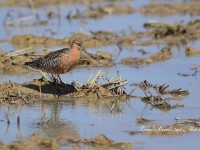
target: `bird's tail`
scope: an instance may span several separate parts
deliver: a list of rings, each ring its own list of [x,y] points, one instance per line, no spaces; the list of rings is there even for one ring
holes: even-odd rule
[[[33,68],[39,68],[39,62],[37,61],[30,61],[32,62],[27,62],[22,65],[27,66]]]

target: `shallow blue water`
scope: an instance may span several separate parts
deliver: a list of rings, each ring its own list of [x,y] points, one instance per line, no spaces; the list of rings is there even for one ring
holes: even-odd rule
[[[22,107],[20,128],[17,125],[17,117],[19,108],[10,107],[10,125],[8,128],[5,117],[5,109],[8,106],[0,106],[0,139],[5,143],[9,143],[13,141],[18,140],[23,136],[30,135],[34,133],[40,133],[50,137],[54,137],[59,134],[71,132],[82,137],[93,137],[99,134],[104,134],[110,138],[117,141],[131,141],[136,148],[141,149],[180,149],[185,150],[189,148],[196,149],[199,144],[200,132],[194,132],[179,136],[148,136],[137,134],[133,136],[129,135],[129,132],[141,130],[141,126],[136,123],[136,119],[141,117],[153,120],[157,123],[162,124],[172,124],[176,122],[174,117],[199,119],[200,105],[199,97],[200,83],[200,74],[197,74],[197,79],[193,76],[187,77],[180,77],[177,73],[185,73],[192,74],[191,68],[195,66],[200,69],[200,56],[186,57],[184,53],[186,46],[191,46],[199,49],[200,42],[196,41],[179,47],[171,47],[173,54],[173,58],[167,61],[150,64],[135,68],[118,64],[114,67],[108,68],[75,69],[68,73],[61,76],[64,82],[70,83],[74,80],[79,80],[85,82],[89,77],[91,73],[95,74],[100,69],[114,75],[118,70],[124,79],[128,79],[127,91],[131,91],[133,87],[129,85],[134,83],[138,83],[146,80],[154,84],[169,84],[171,89],[178,88],[189,90],[190,94],[181,101],[170,102],[175,103],[184,104],[184,108],[179,108],[171,110],[167,112],[163,112],[148,105],[147,106],[138,99],[130,99],[131,109],[125,102],[121,113],[111,113],[106,104],[90,103],[81,103],[76,100],[56,101],[44,102],[28,105]],[[135,31],[144,31],[143,24],[150,21],[171,22],[178,22],[182,21],[187,22],[199,17],[197,16],[187,16],[177,15],[166,17],[144,16],[138,13],[128,15],[110,16],[95,20],[88,19],[86,25],[79,20],[68,21],[64,18],[68,12],[72,9],[80,8],[80,6],[71,6],[61,7],[61,12],[62,19],[60,31],[54,36],[61,38],[79,32],[81,27],[84,32],[103,30],[110,30],[118,32],[124,29],[128,31],[128,27],[130,24]],[[18,28],[10,28],[7,30],[0,28],[1,35],[0,40],[11,38],[14,35],[32,33],[38,35],[52,35],[46,31],[49,28],[57,30],[56,20],[52,20],[52,22],[45,26],[20,29]],[[130,49],[125,47],[118,57],[116,57],[116,62],[119,63],[121,59],[131,56],[134,57],[142,57],[138,50],[143,49],[151,54],[156,53],[166,45],[163,44],[148,46],[135,46]],[[0,83],[10,80],[14,82],[21,83],[40,77],[40,74],[32,72],[25,75],[0,75]],[[100,50],[110,52],[116,56],[117,52],[116,46],[110,46],[97,49],[88,49],[92,52]],[[51,123],[46,127],[37,125],[45,112],[47,119],[52,118]],[[0,48],[6,51],[10,51],[15,49],[10,44],[0,45]],[[0,20],[3,20],[7,11],[12,8],[1,8],[0,11],[2,14]],[[135,6],[137,9],[147,3],[137,2],[136,1]],[[28,14],[30,10],[23,8],[14,8]],[[81,9],[85,9],[84,5]],[[52,7],[48,9],[56,9]]]

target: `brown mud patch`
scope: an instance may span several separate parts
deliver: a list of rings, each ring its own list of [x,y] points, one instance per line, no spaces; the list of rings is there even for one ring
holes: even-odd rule
[[[79,19],[92,18],[96,19],[97,18],[101,18],[107,15],[111,15],[115,14],[116,15],[123,14],[127,14],[134,13],[134,8],[133,10],[132,6],[126,5],[109,5],[107,6],[100,6],[96,8],[97,7],[93,8],[91,7],[83,12],[78,11],[77,10],[75,14],[71,14],[73,13],[71,12],[67,15],[67,19]]]
[[[109,31],[102,31],[92,32],[91,30],[91,32],[87,34],[83,33],[79,33],[75,34],[70,37],[60,38],[56,38],[44,36],[40,37],[41,36],[35,36],[31,34],[19,35],[13,36],[10,40],[4,41],[12,43],[13,47],[21,48],[34,47],[39,48],[45,46],[43,47],[59,46],[65,46],[70,44],[72,40],[73,39],[77,38],[82,40],[84,43],[84,47],[86,48],[90,47],[91,48],[97,48],[110,45],[116,45],[116,42],[121,40],[125,41],[126,37],[125,39],[122,39],[126,36],[119,37],[115,32]],[[127,38],[136,37],[135,35],[130,35],[132,36]]]
[[[200,50],[190,47],[186,47],[185,51],[185,55],[188,56],[195,56],[200,54]]]
[[[15,46],[20,48],[20,47],[24,46],[22,47],[38,47],[42,45],[48,45],[49,47],[57,45],[58,46],[69,45],[70,43],[70,39],[68,38],[58,39],[60,38],[44,37],[46,36],[41,37],[35,36],[31,34],[26,34],[24,35],[19,35],[13,36],[10,40],[10,42],[13,44],[14,48]]]
[[[191,40],[195,40],[199,39],[200,35],[200,20],[196,20],[188,23],[145,23],[144,25],[148,30],[144,32],[137,32],[130,29],[130,31],[127,35],[126,33],[122,34],[118,34],[114,32],[110,31],[95,31],[97,32],[90,31],[90,33],[79,33],[75,34],[70,37],[60,38],[56,38],[44,36],[42,37],[31,35],[18,35],[14,36],[9,40],[4,41],[12,44],[13,46],[21,49],[29,47],[36,48],[43,47],[60,46],[64,46],[69,45],[70,41],[75,38],[81,39],[84,43],[85,48],[96,48],[103,47],[111,45],[115,45],[119,47],[130,45],[150,45],[159,43],[172,44],[172,43],[176,44],[180,44],[180,42],[186,43]]]
[[[191,40],[198,39],[200,34],[200,29],[199,31],[200,24],[200,20],[195,20],[195,21],[187,23],[188,24],[182,23],[148,23],[144,24],[144,28],[145,27],[151,32],[155,39],[159,39],[164,42],[165,40],[166,44],[168,41],[177,40],[180,42],[186,42],[187,44],[187,40]]]
[[[32,135],[27,137],[23,137],[22,140],[15,142],[14,142],[11,144],[2,144],[4,143],[0,142],[0,148],[1,150],[20,149],[24,149],[25,146],[27,150],[44,149],[59,149],[60,146],[65,147],[79,148],[87,146],[88,149],[88,146],[92,148],[103,149],[113,148],[116,149],[132,149],[133,147],[133,145],[129,142],[115,142],[104,135],[102,134],[97,136],[93,138],[70,138],[69,134],[65,137],[49,138],[43,136],[43,135],[38,134],[34,134]]]
[[[106,136],[102,134],[100,135],[99,135],[93,138],[83,138],[79,140],[73,140],[72,142],[76,143],[80,143],[90,146],[97,148],[101,148],[108,149],[106,148],[122,149],[132,149],[133,147],[131,143],[127,142],[115,142],[112,140],[106,137]]]
[[[14,7],[12,6],[17,7],[32,7],[30,6],[34,5],[35,8],[36,6],[36,8],[45,6],[50,5],[66,4],[72,4],[77,3],[84,4],[88,4],[100,2],[105,2],[105,0],[87,0],[87,2],[82,0],[66,0],[68,1],[64,0],[41,0],[43,1],[38,0],[34,0],[34,2],[33,4],[29,2],[31,1],[22,1],[14,0],[10,0],[8,1],[1,1],[0,4],[1,8],[2,6],[6,7],[4,6]]]
[[[58,95],[61,96],[60,99],[64,98],[65,99],[70,98],[68,99],[75,98],[96,98],[96,99],[109,97],[116,98],[120,98],[121,102],[125,100],[127,95],[124,89],[124,86],[128,83],[126,80],[122,80],[120,75],[118,73],[112,76],[108,76],[108,74],[104,72],[99,71],[94,77],[95,78],[90,77],[86,83],[82,83],[79,81],[73,81],[72,84],[59,83],[59,82],[56,83],[51,81],[44,78],[38,79],[36,79],[30,82],[26,82],[22,84],[12,83],[14,82],[6,82],[0,85],[0,98],[2,103],[17,104],[24,103],[28,103],[42,99],[42,100],[49,99],[53,99],[57,98]]]
[[[199,15],[200,13],[200,2],[196,1],[197,2],[183,2],[179,3],[165,4],[152,4],[145,6],[140,9],[140,12],[147,15],[155,15],[166,16],[178,14],[184,14],[195,15]]]
[[[139,124],[144,124],[142,125],[146,124],[149,124],[154,122],[154,120],[150,120],[145,118],[138,118],[136,120],[138,125]]]
[[[172,58],[172,53],[170,48],[164,47],[166,48],[161,49],[158,53],[151,55],[150,56],[146,58],[142,58],[134,57],[123,58],[120,63],[124,65],[129,65],[135,67],[137,67],[143,64],[152,64],[150,63],[165,61],[171,58]]]
[[[107,104],[108,107],[111,112],[114,111],[120,112],[122,109],[122,104],[133,98],[137,97],[143,102],[148,104],[162,111],[168,111],[175,108],[179,107],[183,107],[185,106],[180,104],[172,105],[169,102],[169,100],[173,100],[173,98],[169,97],[170,95],[183,97],[188,95],[190,93],[186,90],[178,89],[168,90],[169,85],[164,84],[162,85],[153,85],[146,81],[144,81],[136,85],[136,87],[128,94],[124,85],[128,84],[127,80],[124,80],[118,72],[112,76],[105,72],[99,71],[94,77],[90,76],[90,78],[85,82],[81,82],[77,80],[74,81],[70,84],[60,83],[56,81],[56,83],[48,80],[44,78],[34,80],[30,82],[26,82],[22,84],[12,83],[14,82],[6,82],[0,85],[0,99],[2,104],[17,104],[32,103],[36,101],[43,100],[48,100],[60,98],[58,99],[63,100],[77,100],[77,99],[85,101],[101,101]],[[137,95],[136,91],[137,89],[143,92],[145,94],[142,96]]]
[[[49,51],[39,52],[30,52],[30,48],[31,49],[42,47],[61,46],[65,46],[69,45],[70,41],[75,38],[79,38],[83,40],[86,48],[92,47],[93,48],[101,47],[111,45],[116,45],[119,49],[119,51],[123,50],[123,47],[129,45],[129,46],[138,45],[150,45],[158,43],[164,43],[169,44],[174,42],[178,43],[181,41],[187,43],[188,40],[194,40],[200,38],[200,21],[196,20],[187,24],[180,23],[180,24],[151,23],[146,23],[145,27],[149,28],[147,32],[132,32],[128,35],[119,35],[113,32],[103,31],[91,32],[91,34],[85,34],[81,33],[72,35],[74,36],[63,38],[63,39],[48,37],[40,37],[28,34],[29,35],[18,35],[14,36],[6,42],[11,42],[13,45],[13,47],[17,47],[21,49],[10,53],[0,53],[0,64],[1,72],[4,73],[26,72],[27,69],[20,66],[25,62],[31,61],[49,53]],[[121,59],[121,63],[124,64],[131,65],[136,67],[143,64],[147,64],[157,62],[164,61],[172,58],[171,50],[165,46],[161,51],[146,58],[133,57]],[[107,52],[98,52],[97,54],[93,54],[101,63],[99,64],[91,59],[89,59],[84,54],[79,63],[80,66],[89,67],[98,65],[110,67],[116,64],[112,59],[112,55]],[[191,48],[186,48],[186,56],[190,56],[199,54],[199,51]],[[152,40],[143,41],[139,40],[142,38],[146,38],[151,36]]]

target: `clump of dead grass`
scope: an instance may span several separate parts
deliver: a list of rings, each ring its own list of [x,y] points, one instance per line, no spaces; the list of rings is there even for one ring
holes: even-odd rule
[[[123,96],[127,95],[125,91],[125,85],[128,84],[127,80],[123,80],[121,76],[118,72],[115,74],[111,76],[109,76],[107,72],[103,72],[99,71],[98,72],[92,80],[92,74],[90,77],[87,81],[86,83],[82,83],[82,82],[75,80],[72,84],[75,88],[78,91],[72,95],[76,97],[88,96],[97,97],[99,98],[104,97],[114,97]]]

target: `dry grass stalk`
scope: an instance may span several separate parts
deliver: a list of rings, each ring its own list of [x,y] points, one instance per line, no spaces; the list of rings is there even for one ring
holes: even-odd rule
[[[92,80],[92,75],[90,75],[90,76],[86,83],[83,83],[79,81],[75,80],[72,84],[77,91],[77,92],[74,94],[78,96],[80,91],[80,93],[84,93],[85,96],[94,96],[95,94],[99,97],[114,96],[121,96],[126,95],[124,88],[125,85],[128,84],[127,80],[122,80],[121,74],[120,76],[119,73],[112,75],[114,76],[109,77],[107,72],[101,72],[101,70],[98,71],[98,72]]]

